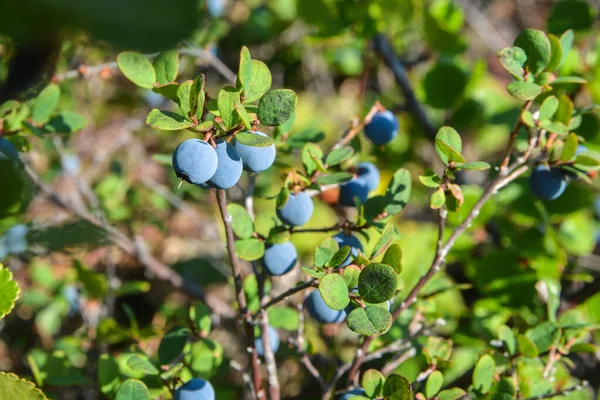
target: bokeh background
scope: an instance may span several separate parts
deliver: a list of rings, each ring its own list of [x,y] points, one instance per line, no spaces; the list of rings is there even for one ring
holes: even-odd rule
[[[590,84],[565,88],[579,105],[600,103],[600,37],[598,33],[598,3],[582,0],[433,0],[284,0],[77,1],[5,0],[0,6],[0,100],[33,98],[51,79],[61,84],[58,111],[74,111],[87,121],[72,133],[40,135],[27,127],[8,138],[20,147],[28,169],[27,177],[15,185],[4,168],[0,196],[5,198],[0,221],[0,261],[13,271],[23,291],[13,313],[0,322],[0,369],[34,379],[52,399],[100,399],[110,392],[96,371],[104,353],[128,354],[138,347],[155,354],[162,333],[176,322],[186,320],[189,305],[196,301],[179,287],[188,281],[201,286],[222,315],[214,317],[211,339],[196,349],[195,373],[211,379],[220,399],[241,399],[242,380],[229,366],[230,359],[244,363],[244,345],[232,317],[234,296],[214,194],[188,184],[181,186],[170,167],[170,153],[190,132],[161,132],[146,127],[143,121],[150,108],[168,106],[164,98],[132,85],[113,64],[119,51],[134,50],[150,54],[176,45],[181,51],[179,76],[189,78],[205,73],[209,95],[215,96],[236,69],[242,44],[248,46],[253,56],[271,67],[274,88],[291,88],[300,95],[294,120],[271,134],[288,137],[280,146],[276,166],[258,176],[255,202],[257,231],[266,234],[275,223],[275,196],[283,185],[280,174],[301,166],[297,151],[306,141],[321,141],[324,149],[332,145],[356,117],[362,117],[377,100],[397,114],[401,125],[399,136],[386,148],[376,148],[358,135],[356,159],[373,161],[381,169],[381,192],[397,168],[406,167],[415,179],[410,204],[395,221],[402,236],[405,287],[411,287],[432,262],[437,231],[434,214],[428,207],[430,191],[416,180],[426,165],[440,170],[431,138],[404,108],[404,96],[370,42],[377,32],[385,34],[407,69],[415,92],[435,126],[452,125],[462,134],[466,158],[497,164],[521,104],[506,93],[505,86],[510,80],[494,53],[510,45],[520,30],[533,27],[557,34],[573,28],[577,41],[561,67],[560,74],[583,76]],[[468,233],[461,238],[450,255],[447,269],[432,285],[454,287],[426,303],[448,322],[442,332],[461,345],[448,379],[459,382],[473,366],[480,348],[495,326],[509,319],[524,326],[535,325],[545,310],[537,283],[547,278],[563,284],[563,309],[573,308],[600,324],[600,222],[600,186],[574,181],[559,200],[543,203],[531,197],[523,177],[486,205]],[[281,327],[283,344],[277,355],[283,396],[287,398],[317,398],[316,389],[286,339],[285,329],[293,331],[299,323],[293,306],[272,317]],[[307,320],[307,343],[318,367],[334,373],[333,354],[348,362],[353,356],[357,338],[343,326],[320,328]],[[450,225],[457,225],[481,193],[489,171],[460,174],[466,201],[462,211],[449,215]],[[334,225],[341,213],[329,204],[336,195],[334,190],[317,199],[309,228]],[[597,391],[600,366],[597,350],[574,360],[577,375],[590,381]],[[585,138],[588,149],[600,151],[600,118],[589,112],[575,132]],[[294,235],[293,239],[304,265],[310,265],[313,249],[327,234]],[[7,246],[6,232],[23,223],[26,228],[24,249]],[[273,283],[275,293],[304,278],[300,268]],[[417,375],[421,360],[404,362],[399,371],[410,378]],[[245,179],[228,193],[233,201],[242,201]],[[251,298],[257,291],[251,277],[244,284]],[[516,146],[523,149],[527,138],[523,131]],[[591,389],[580,396],[593,398]]]

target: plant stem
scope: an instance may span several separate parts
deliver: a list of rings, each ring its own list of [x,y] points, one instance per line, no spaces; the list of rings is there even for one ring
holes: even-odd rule
[[[244,326],[246,333],[247,345],[247,349],[250,355],[250,364],[254,387],[258,398],[264,398],[264,393],[262,387],[262,381],[258,357],[255,346],[255,341],[254,328],[252,322],[252,316],[248,308],[245,294],[243,290],[242,273],[241,263],[235,251],[235,240],[233,230],[231,224],[231,217],[228,213],[227,206],[226,191],[219,189],[217,191],[217,200],[226,234],[227,246],[228,251],[233,273],[236,296]]]
[[[314,278],[294,287],[289,289],[283,293],[273,298],[261,306],[261,310],[266,310],[270,307],[279,302],[311,286],[314,286],[317,280],[318,279]]]
[[[505,149],[502,162],[500,168],[501,173],[505,171],[508,167],[511,153],[519,131],[523,123],[521,117],[522,113],[527,110],[528,110],[531,105],[533,100],[529,100],[524,104],[520,113],[519,114],[517,122],[514,127],[510,134],[509,141]]]

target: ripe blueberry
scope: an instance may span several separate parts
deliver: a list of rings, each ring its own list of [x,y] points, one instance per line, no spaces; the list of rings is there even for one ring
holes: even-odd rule
[[[17,224],[8,229],[5,234],[4,239],[4,244],[10,254],[21,254],[25,252],[28,247],[27,238],[27,234],[29,230],[28,226],[23,224]]]
[[[341,265],[342,268],[350,264],[353,259],[359,255],[359,251],[362,252],[363,248],[362,244],[357,237],[340,232],[341,233],[336,234],[333,238],[338,244],[340,248],[346,246],[350,246],[350,253]]]
[[[366,182],[359,178],[355,178],[347,182],[346,182],[340,186],[340,192],[338,201],[340,205],[347,206],[355,206],[354,198],[357,196],[361,203],[363,203],[368,199],[369,190]]]
[[[274,144],[264,147],[249,146],[241,143],[236,140],[234,145],[243,162],[244,168],[246,171],[256,173],[266,170],[273,164],[276,154],[276,149]],[[261,132],[258,131],[253,133],[263,136],[269,136]]]
[[[286,274],[293,269],[296,264],[298,257],[297,251],[294,245],[289,241],[284,243],[271,245],[266,248],[263,259],[263,263],[270,275],[278,276]]]
[[[285,224],[291,226],[303,226],[311,217],[314,210],[314,206],[312,198],[302,191],[297,194],[290,194],[285,204],[280,208],[276,212],[279,219]]]
[[[341,398],[340,396],[340,400],[348,400],[355,396],[365,396],[366,398],[366,394],[364,390],[362,389],[353,389],[343,394]]]
[[[211,187],[219,189],[228,189],[234,186],[239,180],[241,176],[243,167],[242,162],[234,146],[223,140],[216,140],[216,151],[218,162],[216,171],[212,177],[206,183]]]
[[[18,150],[12,142],[4,138],[0,138],[0,160],[8,160],[12,161],[14,165],[19,165],[20,161],[20,158]]]
[[[194,378],[189,381],[183,385],[178,388],[175,393],[174,400],[215,400],[215,391],[210,382],[200,378]]]
[[[359,179],[363,180],[366,184],[368,191],[371,192],[377,189],[379,185],[380,181],[380,174],[378,169],[373,163],[367,162],[362,162],[357,165],[358,180]]]
[[[188,139],[178,145],[173,154],[172,161],[174,169],[178,177],[185,180],[190,183],[197,185],[208,181],[216,172],[218,164],[218,159],[216,151],[211,145],[204,141],[197,139]]]
[[[534,168],[529,178],[530,190],[539,198],[545,200],[553,200],[557,198],[565,191],[567,184],[565,173],[559,168],[550,168],[541,164]]]
[[[384,110],[386,111],[377,112],[368,124],[366,124],[364,129],[366,135],[372,143],[379,146],[384,145],[392,141],[398,134],[399,123],[395,115],[390,110]]]
[[[323,324],[332,323],[341,323],[346,319],[347,315],[346,310],[335,310],[331,308],[326,304],[318,290],[313,290],[306,298],[304,304],[309,315],[316,321]]]
[[[278,332],[274,327],[270,326],[268,327],[269,333],[269,340],[273,354],[278,350],[280,344],[280,340]],[[255,339],[255,346],[257,353],[260,357],[264,357],[264,348],[262,336]]]

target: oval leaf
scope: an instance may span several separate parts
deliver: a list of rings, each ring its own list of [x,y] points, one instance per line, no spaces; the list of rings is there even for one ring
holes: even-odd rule
[[[249,261],[254,261],[259,259],[264,256],[265,248],[264,242],[259,239],[255,238],[249,238],[251,239],[237,240],[235,243],[235,249],[238,256],[242,259]]]
[[[384,387],[383,394],[386,400],[408,400],[412,398],[412,388],[410,383],[407,379],[400,375],[396,374],[391,374],[386,380]]]
[[[259,99],[271,88],[272,78],[269,68],[262,61],[252,60],[251,63],[251,74],[249,80],[243,84],[245,94],[245,103],[251,103]]]
[[[41,390],[36,387],[33,383],[19,377],[13,373],[0,372],[0,399],[29,400],[47,400],[47,398]]]
[[[349,304],[350,300],[348,292],[348,288],[344,279],[342,276],[336,273],[330,273],[321,278],[318,288],[326,304],[331,308],[335,310],[342,310]]]
[[[174,50],[170,50],[162,52],[154,59],[153,66],[155,71],[156,77],[157,82],[162,85],[169,83],[174,82],[177,76],[179,67],[179,57],[177,51],[173,49]]]
[[[321,244],[315,249],[314,258],[314,262],[317,267],[321,267],[328,263],[333,257],[339,249],[339,244],[332,238],[327,238],[321,242]]]
[[[495,369],[495,361],[490,355],[486,354],[480,358],[476,364],[473,374],[473,388],[481,394],[487,394],[491,388],[494,381]]]
[[[534,98],[541,93],[541,86],[534,83],[528,82],[516,81],[518,82],[512,82],[507,85],[507,91],[514,97],[520,100],[528,101]]]
[[[373,398],[381,396],[383,392],[383,387],[385,382],[385,378],[382,373],[374,369],[370,369],[364,372],[361,382],[361,386],[364,388],[365,393],[369,398]]]
[[[117,65],[125,77],[138,86],[149,89],[153,87],[156,81],[156,74],[154,68],[148,59],[142,54],[134,52],[122,52],[117,57]]]
[[[157,129],[171,131],[185,129],[190,127],[194,124],[192,122],[187,120],[181,115],[168,111],[153,109],[147,116],[145,121],[148,126]]]
[[[428,399],[433,397],[439,392],[442,387],[444,378],[442,373],[436,370],[431,373],[427,380],[425,390],[425,394]]]
[[[134,379],[127,379],[120,387],[118,391],[116,396],[116,400],[150,400],[150,395],[148,389],[145,384],[141,381]]]
[[[241,132],[235,135],[235,140],[243,144],[248,146],[259,147],[267,147],[273,145],[274,143],[272,138],[268,136],[264,136],[247,132]]]
[[[277,126],[282,124],[289,119],[294,112],[297,101],[297,95],[292,90],[284,89],[277,89],[269,92],[262,96],[259,103],[257,116],[261,123],[268,126]]]
[[[347,324],[350,329],[358,334],[370,336],[380,335],[386,333],[392,325],[392,316],[386,309],[375,305],[368,305],[364,308],[358,307],[351,311],[347,318]]]
[[[368,303],[382,303],[392,298],[396,291],[397,287],[397,275],[393,268],[387,265],[378,263],[373,263],[364,268],[360,274],[358,287],[360,296]]]
[[[181,354],[186,344],[191,333],[188,328],[181,326],[176,326],[166,333],[159,344],[158,355],[159,361],[162,366],[170,363]]]
[[[7,268],[0,264],[0,320],[11,311],[15,304],[15,303],[19,296],[20,289],[16,281],[14,281],[11,271]]]
[[[238,204],[231,203],[227,206],[227,210],[231,218],[231,222],[232,228],[236,236],[242,239],[248,239],[252,237],[254,230],[254,225],[252,219],[249,214],[245,208]]]
[[[31,111],[31,117],[34,122],[40,124],[47,122],[51,115],[57,107],[60,96],[60,88],[57,84],[51,83],[40,92],[33,105]]]
[[[159,371],[147,358],[139,356],[137,354],[130,357],[127,361],[127,366],[133,370],[139,372],[146,374],[153,375],[158,375]]]
[[[543,71],[546,66],[550,61],[551,57],[551,45],[549,40],[545,33],[540,30],[532,29],[526,29],[520,33],[514,41],[514,45],[524,50],[525,54],[527,55],[526,68],[535,75]]]

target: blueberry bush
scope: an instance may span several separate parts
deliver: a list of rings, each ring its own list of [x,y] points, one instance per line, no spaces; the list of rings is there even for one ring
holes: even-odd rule
[[[561,0],[555,3],[426,0],[144,1],[91,3],[34,1],[28,6],[9,0],[0,16],[0,291],[0,400],[87,399],[145,400],[282,399],[404,400],[513,399],[597,399],[600,388],[600,185],[600,42],[597,6],[584,0]]]

